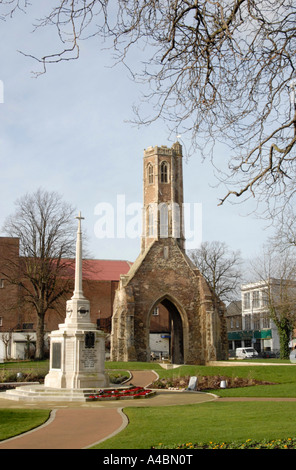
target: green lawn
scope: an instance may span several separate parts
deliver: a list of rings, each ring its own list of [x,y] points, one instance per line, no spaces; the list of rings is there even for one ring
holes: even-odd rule
[[[255,402],[227,403],[212,402],[196,405],[171,406],[160,408],[152,407],[138,408],[132,407],[123,409],[129,420],[129,424],[123,431],[112,438],[94,447],[98,449],[148,449],[161,443],[169,447],[180,443],[239,442],[244,442],[248,439],[257,440],[263,440],[282,439],[296,436],[296,421],[293,417],[296,412],[296,403],[268,402],[259,403]]]
[[[4,440],[30,430],[44,423],[48,419],[50,414],[50,410],[44,410],[12,409],[0,409],[0,440]]]
[[[218,401],[209,403],[159,408],[155,407],[139,408],[124,408],[129,420],[129,426],[117,435],[94,448],[101,449],[148,449],[161,443],[169,447],[179,443],[218,442],[243,442],[249,439],[261,441],[265,439],[286,439],[290,437],[296,437],[296,422],[293,418],[296,412],[296,403],[282,402],[259,402],[222,403]],[[276,383],[276,385],[262,385],[233,389],[221,389],[212,391],[220,396],[287,397],[296,397],[296,367],[290,365],[238,366],[211,367],[205,366],[182,366],[176,369],[164,370],[157,364],[145,364],[145,368],[154,369],[160,377],[218,375],[229,377],[244,377]],[[126,369],[135,370],[141,368],[141,364],[130,363],[120,365]]]

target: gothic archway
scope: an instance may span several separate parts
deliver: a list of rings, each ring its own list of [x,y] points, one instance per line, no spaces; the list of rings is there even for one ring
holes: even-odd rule
[[[148,330],[150,331],[150,325],[153,314],[157,309],[159,309],[159,315],[167,315],[167,328],[169,335],[169,358],[173,364],[184,364],[184,343],[186,342],[185,333],[187,330],[186,326],[186,322],[182,310],[176,301],[166,296],[167,297],[162,298],[155,302],[148,315],[149,326]],[[159,308],[162,306],[166,308],[164,309]]]

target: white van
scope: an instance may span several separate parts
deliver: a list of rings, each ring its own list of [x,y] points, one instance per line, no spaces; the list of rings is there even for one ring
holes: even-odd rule
[[[259,355],[258,354],[258,353],[254,348],[250,347],[247,347],[243,348],[236,348],[236,357],[239,358],[253,358]]]

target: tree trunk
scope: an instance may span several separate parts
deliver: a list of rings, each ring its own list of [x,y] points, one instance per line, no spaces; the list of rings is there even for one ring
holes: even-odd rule
[[[45,313],[40,311],[37,315],[36,337],[36,346],[35,359],[36,359],[40,360],[44,358],[44,321]]]

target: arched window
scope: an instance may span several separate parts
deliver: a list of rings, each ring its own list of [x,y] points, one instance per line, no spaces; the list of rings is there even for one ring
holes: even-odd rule
[[[147,167],[147,173],[148,179],[148,183],[151,184],[153,183],[153,167],[151,163],[149,163]]]
[[[173,202],[171,206],[172,210],[172,234],[173,238],[180,238],[182,230],[181,229],[181,220],[180,207],[178,203],[174,202]]]
[[[165,203],[161,203],[159,208],[160,222],[160,237],[163,238],[167,238],[168,236],[168,205]]]
[[[161,164],[160,168],[161,182],[162,183],[168,183],[169,180],[168,175],[169,166],[167,162],[165,161],[164,160]]]
[[[153,237],[154,237],[154,222],[155,218],[154,215],[155,211],[154,204],[150,204],[148,208],[148,236]]]

